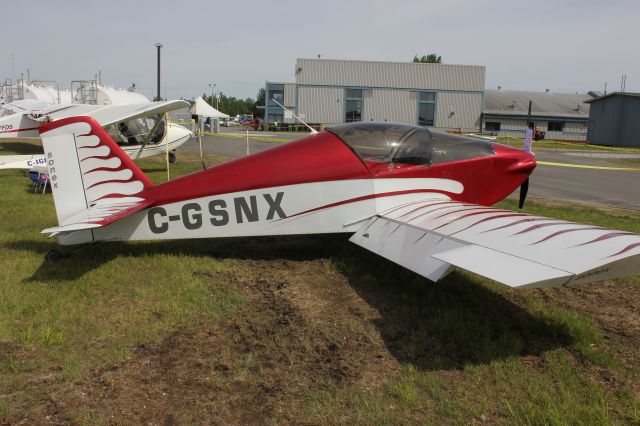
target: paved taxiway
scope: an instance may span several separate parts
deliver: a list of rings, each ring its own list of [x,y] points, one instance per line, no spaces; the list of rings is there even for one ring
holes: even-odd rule
[[[640,170],[613,170],[571,167],[539,164],[531,178],[529,196],[608,206],[627,209],[640,210]],[[566,150],[541,150],[536,152],[538,161],[558,164],[634,169],[640,169],[640,163],[625,164],[622,160],[632,158],[640,158],[640,154],[632,154],[592,151],[581,152]],[[224,129],[221,134],[214,136],[204,136],[203,141],[203,149],[206,153],[219,155],[231,158],[238,158],[246,155],[246,140],[244,130]],[[251,131],[249,141],[249,151],[253,153],[279,145],[305,136],[299,133],[278,133]],[[194,139],[179,149],[198,153],[198,145]]]

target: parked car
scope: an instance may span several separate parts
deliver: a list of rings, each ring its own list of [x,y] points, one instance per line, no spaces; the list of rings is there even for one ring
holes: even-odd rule
[[[255,130],[264,130],[264,123],[261,119],[257,118],[249,121],[246,121],[242,124],[248,127],[252,127]]]

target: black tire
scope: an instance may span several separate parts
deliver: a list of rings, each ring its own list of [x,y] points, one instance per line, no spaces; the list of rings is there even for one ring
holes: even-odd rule
[[[51,249],[46,253],[45,257],[45,261],[50,262],[54,262],[60,260],[63,256],[63,254],[57,250],[53,249]]]
[[[171,152],[169,154],[168,160],[169,158],[169,163],[173,164],[176,163],[177,159],[175,154]]]

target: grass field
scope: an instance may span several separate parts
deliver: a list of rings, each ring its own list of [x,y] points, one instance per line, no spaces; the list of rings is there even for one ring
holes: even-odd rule
[[[457,271],[436,285],[348,242],[345,235],[255,238],[143,243],[108,243],[83,247],[59,262],[43,262],[44,253],[58,245],[38,231],[56,224],[51,194],[33,194],[23,172],[0,170],[0,424],[188,424],[193,423],[252,424],[640,424],[640,276],[570,288],[518,291]],[[526,211],[640,233],[640,212],[599,210],[532,199]],[[201,168],[197,157],[180,153],[171,176]],[[162,159],[149,159],[140,164],[155,182],[166,179]],[[501,206],[515,209],[515,200],[505,200]],[[222,159],[207,157],[207,165]]]

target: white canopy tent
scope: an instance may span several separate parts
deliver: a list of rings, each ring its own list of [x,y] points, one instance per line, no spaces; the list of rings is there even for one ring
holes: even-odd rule
[[[202,97],[198,97],[190,108],[190,113],[199,116],[212,118],[216,119],[229,118],[229,115],[223,113],[214,108],[203,100]]]
[[[202,135],[204,131],[204,121],[200,118],[207,118],[209,129],[215,133],[219,133],[220,119],[228,119],[229,115],[223,113],[214,108],[210,105],[206,103],[202,97],[198,97],[189,109],[190,114],[198,116],[197,124],[198,128],[197,135],[198,142],[200,149],[200,153],[203,169],[206,168],[203,157],[202,144]]]

